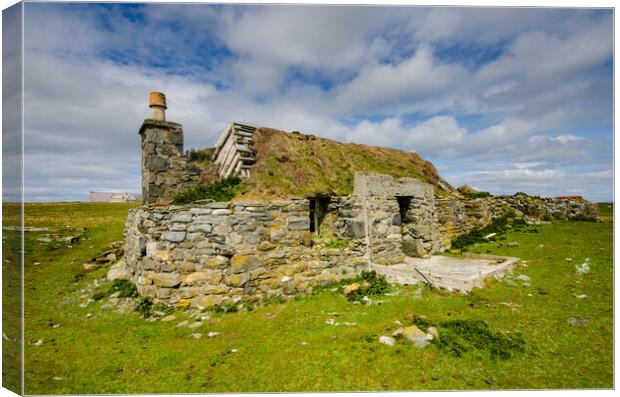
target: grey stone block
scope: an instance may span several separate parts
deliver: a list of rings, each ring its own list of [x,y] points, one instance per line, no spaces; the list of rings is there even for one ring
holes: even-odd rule
[[[182,231],[167,231],[163,233],[159,239],[174,242],[180,242],[184,240],[186,235],[186,232]]]
[[[203,224],[193,224],[188,227],[188,231],[191,232],[196,232],[211,233],[213,229],[212,225],[210,224],[207,223]]]
[[[365,223],[362,221],[352,221],[347,224],[346,231],[347,236],[353,238],[361,238],[365,237]]]
[[[205,205],[206,208],[217,209],[227,209],[229,205],[229,203],[227,202],[213,202]]]
[[[167,169],[168,167],[168,159],[164,157],[155,156],[151,156],[147,158],[146,162],[146,166],[149,171],[163,171]]]
[[[187,223],[191,221],[192,219],[192,215],[189,211],[185,211],[183,212],[179,212],[172,215],[171,220],[173,222]]]
[[[290,217],[292,218],[288,218],[288,228],[292,230],[305,230],[310,228],[310,219],[307,217]]]
[[[252,245],[256,245],[260,243],[262,239],[262,238],[261,234],[257,233],[243,233],[243,238],[246,243],[247,244]]]

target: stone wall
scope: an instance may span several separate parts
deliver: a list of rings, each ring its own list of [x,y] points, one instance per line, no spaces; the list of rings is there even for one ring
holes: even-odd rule
[[[598,219],[598,207],[595,203],[579,198],[547,198],[533,197],[520,193],[510,196],[501,196],[495,197],[499,202],[508,206],[515,210],[520,214],[536,218],[552,218],[570,220],[594,220]]]
[[[146,119],[138,132],[141,136],[142,154],[142,197],[144,203],[151,203],[163,199],[169,199],[175,194],[195,184],[199,179],[199,173],[195,166],[183,155],[183,133],[182,126],[178,123]]]
[[[400,263],[404,260],[405,256],[423,256],[436,252],[436,235],[434,189],[431,185],[412,178],[404,178],[396,179],[388,175],[356,173],[354,184],[354,196],[361,204],[363,217],[366,226],[367,254],[372,263],[377,263],[382,265]]]
[[[530,196],[520,193],[510,196],[495,196],[473,199],[467,199],[455,196],[437,197],[435,201],[437,210],[436,220],[439,251],[449,248],[452,240],[461,235],[468,233],[474,229],[486,226],[494,219],[511,210],[524,219],[533,223],[547,219],[580,220],[598,220],[598,208],[596,204],[583,199],[567,198],[543,198]]]
[[[126,265],[128,276],[136,285],[140,293],[179,307],[207,307],[215,305],[228,305],[243,299],[253,301],[276,295],[285,296],[309,291],[315,286],[328,284],[345,277],[351,277],[366,268],[364,245],[360,238],[351,238],[347,249],[332,249],[313,245],[313,234],[309,232],[308,199],[276,202],[237,202],[165,207],[141,207],[130,211],[125,229],[126,247]],[[331,220],[338,230],[346,230],[347,219],[346,212],[351,203],[345,199],[334,201],[334,206],[345,213],[342,219],[334,213]]]
[[[386,175],[357,173],[355,177],[354,195],[345,197],[331,197],[315,233],[311,232],[310,198],[284,201],[245,201],[183,205],[145,206],[130,211],[125,228],[125,260],[128,276],[137,286],[140,293],[172,305],[197,308],[218,305],[229,305],[241,300],[256,301],[276,295],[284,297],[307,292],[318,286],[326,285],[346,277],[352,277],[374,264],[386,265],[400,263],[408,256],[425,256],[448,249],[455,238],[487,224],[511,209],[527,220],[537,220],[545,218],[576,219],[597,219],[597,205],[581,199],[546,199],[521,195],[467,199],[453,195],[436,197],[433,186],[414,179],[404,178],[396,179]],[[177,142],[179,130],[174,123],[162,127],[158,124],[144,129],[143,143],[155,146],[145,160],[149,199],[157,198],[151,185],[170,184],[176,173],[182,173],[181,148]],[[158,157],[173,151],[165,169],[160,169]],[[334,239],[345,242],[347,248],[327,248]]]

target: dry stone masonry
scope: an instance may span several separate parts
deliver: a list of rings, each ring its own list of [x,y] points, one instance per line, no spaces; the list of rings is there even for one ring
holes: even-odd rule
[[[532,223],[548,218],[571,219],[597,219],[598,213],[596,205],[578,197],[558,198],[538,198],[523,194],[468,199],[457,194],[437,193],[433,185],[411,178],[396,179],[388,175],[356,173],[353,194],[345,197],[322,196],[276,201],[197,202],[187,205],[154,205],[197,183],[199,176],[194,166],[183,154],[183,131],[180,124],[165,121],[165,98],[160,94],[151,97],[152,118],[145,120],[140,130],[142,141],[142,181],[144,206],[130,211],[125,228],[125,256],[126,276],[135,283],[140,293],[171,305],[195,308],[232,304],[241,300],[254,301],[276,296],[287,297],[355,275],[376,265],[402,264],[409,257],[423,257],[446,250],[455,238],[487,224],[508,211],[513,211]],[[252,127],[232,122],[219,140],[216,157],[220,159],[220,175],[227,176],[230,170],[250,170],[253,159],[243,147],[252,139]]]
[[[180,206],[141,208],[130,211],[126,227],[126,266],[129,278],[136,284],[140,293],[180,307],[207,307],[215,305],[229,305],[242,299],[252,301],[277,295],[284,296],[307,292],[315,286],[329,284],[346,277],[352,277],[368,266],[364,256],[364,245],[359,238],[351,238],[348,248],[333,249],[312,245],[312,234],[309,230],[309,200],[292,200],[277,202],[230,202]]]

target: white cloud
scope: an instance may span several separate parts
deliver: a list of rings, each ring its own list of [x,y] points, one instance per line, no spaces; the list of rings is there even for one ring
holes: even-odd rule
[[[459,65],[439,64],[434,61],[431,49],[427,46],[422,46],[409,58],[397,64],[385,64],[375,63],[362,68],[358,75],[350,82],[341,86],[334,90],[334,99],[339,109],[351,112],[360,111],[373,112],[388,111],[393,107],[399,108],[401,112],[420,110],[411,105],[416,102],[424,100],[449,88],[455,81],[464,76],[464,71]]]
[[[368,7],[266,6],[253,7],[149,6],[136,11],[142,19],[130,20],[117,8],[77,7],[72,13],[61,7],[29,5],[26,64],[27,175],[32,187],[30,199],[57,197],[85,198],[91,187],[139,189],[139,125],[148,112],[147,95],[150,90],[164,90],[169,102],[168,119],[184,124],[186,147],[211,144],[226,123],[233,120],[311,133],[342,140],[414,150],[432,159],[450,182],[476,184],[496,192],[507,189],[555,192],[566,188],[587,190],[602,197],[608,191],[609,175],[603,174],[611,162],[609,140],[592,137],[588,126],[604,123],[611,131],[611,19],[586,10],[554,12],[545,10]],[[467,59],[441,58],[441,49],[450,45],[483,46],[501,42],[498,56],[475,67]],[[222,46],[222,57],[203,52],[202,45]],[[473,125],[463,120],[474,117]]]

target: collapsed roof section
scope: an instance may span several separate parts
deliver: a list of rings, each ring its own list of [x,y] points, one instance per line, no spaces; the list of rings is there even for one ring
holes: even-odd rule
[[[220,178],[236,175],[246,178],[250,176],[250,169],[256,161],[255,154],[252,148],[253,142],[253,136],[258,127],[250,125],[232,122],[225,128],[218,141],[215,147],[213,161],[218,167],[218,173]]]

